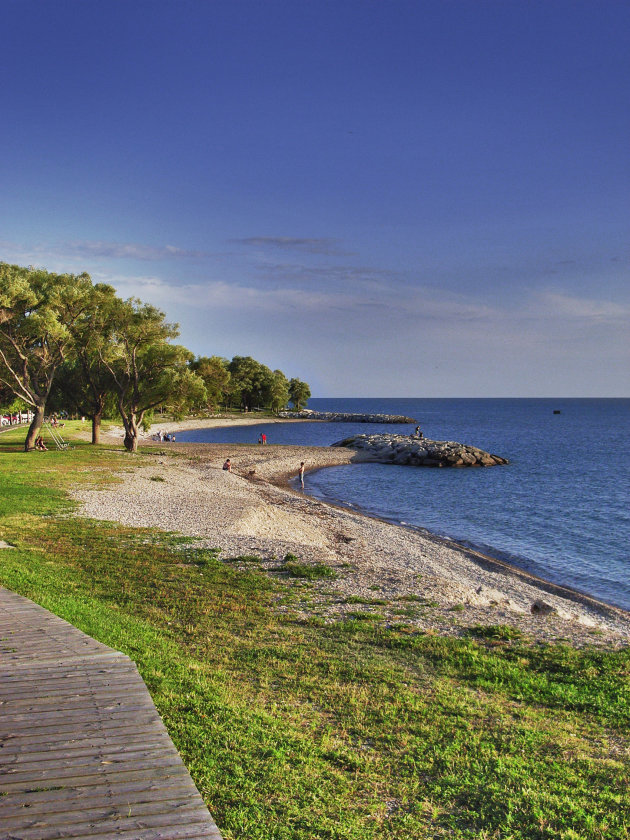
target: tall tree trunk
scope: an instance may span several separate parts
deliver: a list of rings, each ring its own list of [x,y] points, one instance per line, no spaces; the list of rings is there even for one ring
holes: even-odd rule
[[[94,445],[98,445],[100,442],[100,435],[102,415],[102,409],[92,416],[92,439],[91,443]]]
[[[138,428],[135,416],[133,413],[128,416],[123,418],[124,428],[125,428],[124,447],[130,452],[134,453],[137,451],[138,443]]]
[[[43,424],[44,420],[45,404],[43,405],[35,406],[33,419],[31,423],[26,437],[24,449],[26,452],[31,451],[35,448],[35,441]]]
[[[138,426],[135,411],[131,410],[127,413],[124,403],[124,393],[120,393],[118,399],[118,408],[123,424],[125,430],[125,434],[123,443],[125,448],[130,452],[136,453],[138,444]]]

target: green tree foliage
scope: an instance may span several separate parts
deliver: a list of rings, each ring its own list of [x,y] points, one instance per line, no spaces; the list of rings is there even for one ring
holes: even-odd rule
[[[285,408],[289,400],[289,381],[281,370],[273,370],[272,380],[270,388],[270,407],[274,412],[278,412]]]
[[[51,391],[56,372],[65,360],[71,356],[74,344],[70,326],[82,316],[89,304],[89,291],[92,286],[89,275],[53,274],[43,270],[0,263],[0,383],[31,408],[34,416],[25,441],[25,451],[31,450],[44,419],[46,404]]]
[[[164,313],[152,306],[135,299],[120,303],[119,320],[110,344],[102,349],[102,359],[112,377],[119,411],[125,430],[124,446],[130,451],[137,451],[139,429],[145,413],[159,405],[166,404],[171,400],[181,410],[187,399],[202,397],[203,382],[187,367],[193,356],[185,347],[169,343],[179,335],[178,325],[166,323]]]
[[[0,413],[3,413],[5,411],[9,411],[9,404],[14,398],[13,391],[8,388],[1,380],[0,382]]]
[[[109,347],[113,341],[122,316],[121,301],[116,297],[114,288],[99,283],[89,291],[89,305],[81,316],[69,326],[74,342],[74,356],[62,365],[57,376],[53,392],[55,404],[89,417],[92,423],[92,444],[98,444],[100,439],[100,425],[114,386],[112,375],[105,362]]]
[[[191,362],[190,367],[203,381],[206,391],[206,398],[204,408],[215,412],[221,403],[227,403],[230,394],[231,378],[228,360],[217,356],[201,357]]]
[[[0,414],[7,414],[11,415],[28,413],[29,407],[23,400],[16,397],[13,394],[8,388],[3,390],[0,386]]]
[[[181,420],[196,406],[207,404],[207,392],[203,379],[187,367],[174,372],[170,384],[170,393],[166,401],[165,407],[170,411],[176,420]]]
[[[273,373],[268,367],[258,362],[250,356],[245,357],[235,356],[228,366],[231,376],[231,381],[233,389],[232,395],[233,399],[237,400],[243,408],[250,410],[255,407],[263,407],[269,404]]]
[[[306,406],[308,400],[311,396],[311,392],[307,383],[296,378],[292,378],[289,383],[289,389],[290,399],[296,411],[297,411]]]

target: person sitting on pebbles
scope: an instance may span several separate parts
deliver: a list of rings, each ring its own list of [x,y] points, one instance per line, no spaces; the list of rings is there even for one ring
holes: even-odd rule
[[[232,472],[232,466],[231,459],[227,458],[223,465],[223,470],[230,472]]]

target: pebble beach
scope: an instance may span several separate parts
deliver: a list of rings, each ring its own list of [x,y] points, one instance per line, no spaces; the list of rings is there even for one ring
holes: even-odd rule
[[[154,527],[195,538],[195,545],[221,549],[220,558],[260,557],[260,567],[283,582],[280,564],[288,552],[304,563],[325,564],[333,570],[337,579],[314,581],[301,609],[305,616],[314,613],[326,620],[337,620],[358,608],[376,610],[386,623],[402,622],[425,632],[462,636],[475,625],[509,625],[540,642],[562,641],[575,645],[627,646],[630,641],[630,614],[565,587],[554,585],[509,565],[446,540],[308,497],[308,474],[314,470],[353,462],[354,450],[326,447],[159,443],[145,437],[137,465],[119,475],[120,483],[106,490],[77,490],[74,497],[81,502],[80,515],[136,526]],[[180,429],[259,423],[255,416],[188,421],[161,425],[173,433]],[[288,481],[296,475],[301,460],[306,462],[305,492],[293,489]],[[231,474],[221,468],[227,456],[234,466]],[[161,427],[154,425],[151,436]]]

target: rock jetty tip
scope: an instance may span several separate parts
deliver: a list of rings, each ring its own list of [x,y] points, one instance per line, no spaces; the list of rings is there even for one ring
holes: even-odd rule
[[[355,449],[359,454],[358,460],[401,465],[436,467],[482,467],[509,464],[508,460],[500,456],[489,453],[473,446],[449,441],[437,441],[416,438],[404,435],[386,434],[362,434],[348,437],[331,445]]]

